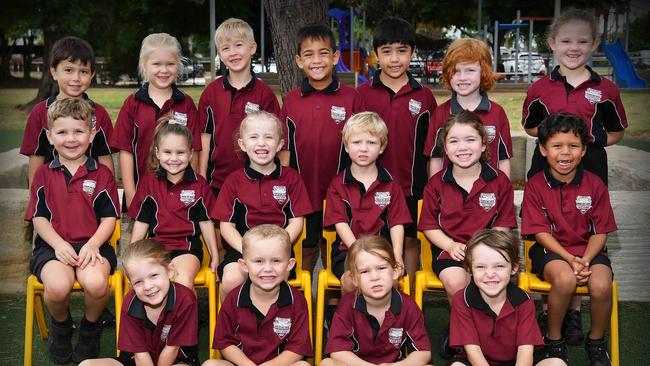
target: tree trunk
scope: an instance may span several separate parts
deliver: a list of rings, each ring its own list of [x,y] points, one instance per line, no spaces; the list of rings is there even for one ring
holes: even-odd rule
[[[58,86],[53,79],[49,70],[49,57],[51,48],[54,42],[62,36],[61,32],[49,30],[45,26],[44,37],[42,73],[41,80],[37,94],[34,99],[24,104],[18,106],[17,108],[23,110],[31,110],[34,105],[51,96],[58,90]]]
[[[297,31],[302,27],[311,23],[320,23],[328,25],[327,16],[327,0],[265,0],[265,6],[270,24],[279,80],[280,82],[282,96],[286,95],[290,90],[298,87],[303,76],[301,70],[296,66],[295,57],[298,53],[298,48],[296,38]]]

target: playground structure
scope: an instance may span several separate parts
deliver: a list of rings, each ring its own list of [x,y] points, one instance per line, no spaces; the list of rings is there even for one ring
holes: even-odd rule
[[[361,45],[361,41],[355,42],[354,25],[355,12],[353,8],[346,10],[335,8],[331,8],[328,13],[332,24],[332,28],[337,27],[339,39],[338,48],[341,55],[338,62],[335,67],[337,72],[354,72],[357,76],[357,85],[367,81],[371,66],[369,60],[369,52]],[[364,15],[363,34],[361,39],[365,41],[365,17]]]
[[[647,88],[647,82],[639,76],[631,59],[625,49],[620,39],[618,39],[612,43],[603,42],[600,46],[614,69],[614,79],[620,88]]]

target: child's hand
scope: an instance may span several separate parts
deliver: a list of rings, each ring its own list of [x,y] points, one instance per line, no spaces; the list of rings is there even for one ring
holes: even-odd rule
[[[581,261],[584,265],[581,271],[576,275],[577,281],[578,286],[586,285],[592,272],[589,266],[589,263],[583,260]]]
[[[447,251],[454,260],[458,261],[462,261],[464,260],[466,245],[461,243],[455,242],[454,242]]]
[[[78,257],[73,247],[69,243],[65,243],[65,245],[61,245],[54,248],[56,258],[61,262],[67,265],[72,266],[77,266]]]
[[[215,273],[219,263],[220,263],[219,258],[219,254],[217,253],[219,252],[215,253],[214,254],[211,258],[210,267],[212,272]]]
[[[586,265],[588,268],[588,263],[581,258],[582,257],[574,256],[570,264],[573,270],[574,274],[574,275],[578,276],[578,275],[584,268]]]
[[[403,276],[405,272],[405,267],[402,258],[396,258],[397,266],[395,270],[395,271],[399,273],[399,276]]]
[[[99,248],[94,245],[87,243],[81,247],[78,258],[77,262],[81,270],[85,269],[88,265],[95,266],[98,260],[101,264],[105,261],[99,252]]]

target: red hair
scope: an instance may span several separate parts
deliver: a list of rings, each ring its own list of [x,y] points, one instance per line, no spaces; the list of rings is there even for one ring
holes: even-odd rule
[[[447,89],[452,89],[450,82],[456,70],[456,66],[460,63],[468,62],[469,63],[478,62],[481,70],[481,80],[479,90],[484,91],[490,90],[494,85],[496,80],[492,68],[492,56],[489,48],[483,41],[471,38],[458,39],[451,43],[445,54],[443,61],[443,66],[441,79]]]

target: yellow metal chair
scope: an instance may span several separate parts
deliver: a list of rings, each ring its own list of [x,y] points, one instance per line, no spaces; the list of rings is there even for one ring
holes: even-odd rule
[[[423,291],[444,291],[444,287],[442,283],[432,270],[432,262],[433,258],[430,243],[422,231],[418,231],[417,236],[420,242],[421,253],[420,257],[422,270],[416,272],[414,286],[414,300],[421,309],[423,305]],[[422,206],[422,200],[418,200],[418,217],[420,217]]]
[[[551,288],[551,284],[542,280],[535,274],[531,272],[532,262],[528,255],[528,252],[535,242],[531,240],[524,240],[525,266],[524,272],[520,272],[518,276],[518,287],[529,293],[533,293],[547,295]],[[618,314],[618,302],[617,283],[613,279],[612,286],[612,307],[610,319],[610,354],[612,366],[620,366],[619,343]],[[578,295],[589,295],[588,286],[578,286],[575,293]]]
[[[24,353],[24,366],[32,366],[33,334],[34,317],[36,314],[36,318],[40,336],[44,340],[48,338],[48,334],[47,323],[45,319],[43,303],[42,297],[44,292],[44,286],[34,275],[30,275],[27,280],[26,297],[25,326]],[[117,268],[112,275],[108,277],[109,288],[113,290],[114,296],[116,327],[116,338],[119,331],[120,315],[123,299],[123,275]],[[115,250],[120,236],[120,220],[117,220],[113,234],[109,241],[111,245]],[[75,281],[72,291],[83,291],[79,283]]]

